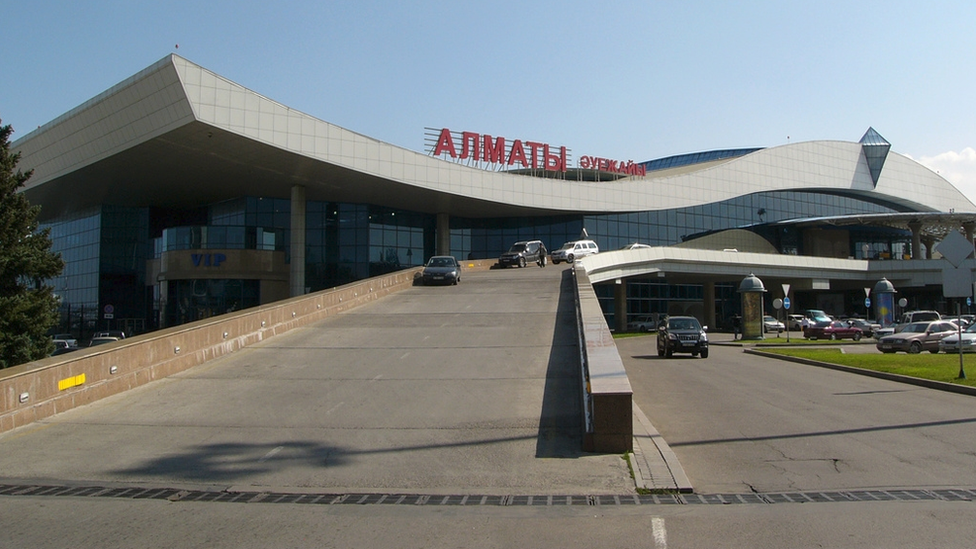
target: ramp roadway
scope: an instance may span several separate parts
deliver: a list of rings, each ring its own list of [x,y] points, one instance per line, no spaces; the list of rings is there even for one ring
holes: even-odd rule
[[[635,482],[623,455],[582,454],[579,415],[578,353],[571,282],[567,268],[551,267],[466,272],[459,286],[414,287],[343,314],[244,349],[172,377],[0,436],[0,469],[3,482],[144,486],[221,491],[526,495],[635,494]],[[642,456],[644,472],[657,456]]]

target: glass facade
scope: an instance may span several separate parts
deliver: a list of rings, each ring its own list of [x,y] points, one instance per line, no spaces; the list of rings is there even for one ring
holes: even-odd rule
[[[65,271],[52,283],[62,303],[62,330],[83,338],[100,329],[124,329],[136,333],[157,328],[161,291],[154,281],[146,281],[147,261],[169,251],[204,249],[249,249],[282,251],[290,263],[290,199],[245,197],[184,211],[103,206],[70,218],[49,222],[54,248],[65,261]],[[476,219],[451,217],[450,252],[460,259],[494,259],[518,240],[542,239],[551,250],[580,237],[583,230],[605,250],[618,249],[633,241],[655,246],[669,246],[709,232],[742,227],[763,236],[782,253],[804,255],[802,233],[795,226],[772,223],[807,218],[902,211],[892,205],[876,203],[838,192],[785,191],[759,193],[710,204],[669,210],[627,213]],[[435,251],[437,216],[360,204],[310,201],[306,203],[306,287],[316,291],[424,263]],[[180,323],[260,304],[260,285],[258,280],[169,280],[165,323]],[[629,316],[660,313],[702,302],[702,286],[675,284],[656,279],[635,281],[628,287]],[[908,231],[854,226],[847,230],[852,257],[901,259],[910,253],[911,236]],[[736,307],[734,287],[716,286],[718,307]],[[612,288],[596,289],[611,326],[614,318]]]

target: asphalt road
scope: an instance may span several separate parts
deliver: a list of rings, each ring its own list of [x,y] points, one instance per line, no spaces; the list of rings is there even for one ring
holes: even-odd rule
[[[685,356],[663,359],[656,357],[653,336],[617,340],[618,346],[635,392],[635,400],[677,455],[697,493],[774,492],[804,490],[933,489],[976,486],[976,398],[933,390],[822,368],[748,355],[737,347],[713,346],[709,359],[695,359]]]

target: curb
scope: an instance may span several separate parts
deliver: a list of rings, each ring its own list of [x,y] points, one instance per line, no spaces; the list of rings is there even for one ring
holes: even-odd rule
[[[633,471],[636,485],[638,489],[643,489],[658,493],[664,492],[693,493],[693,488],[677,458],[661,435],[657,431],[643,412],[637,406],[633,404],[633,416],[635,421],[633,455]],[[640,429],[635,428],[639,425]]]
[[[831,369],[913,385],[938,390],[972,396],[976,396],[976,387],[967,386],[906,376],[898,374],[877,371],[818,361],[810,359],[782,355],[746,347],[743,352],[760,356],[808,365]]]

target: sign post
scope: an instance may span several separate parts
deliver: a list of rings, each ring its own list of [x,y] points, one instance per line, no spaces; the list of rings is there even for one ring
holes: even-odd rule
[[[790,319],[789,312],[791,305],[791,301],[789,297],[790,284],[785,284],[781,284],[783,290],[784,296],[782,301],[783,307],[785,311],[784,315],[785,317],[784,322],[786,326],[787,339],[787,343],[791,342],[790,341]]]

